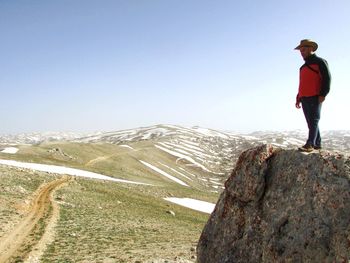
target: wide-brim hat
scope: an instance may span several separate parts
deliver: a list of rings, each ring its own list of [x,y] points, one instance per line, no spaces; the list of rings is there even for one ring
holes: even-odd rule
[[[318,47],[318,44],[315,42],[309,39],[304,39],[302,40],[301,40],[299,45],[295,48],[295,50],[299,50],[302,47],[312,47],[314,52],[315,51],[316,51]]]

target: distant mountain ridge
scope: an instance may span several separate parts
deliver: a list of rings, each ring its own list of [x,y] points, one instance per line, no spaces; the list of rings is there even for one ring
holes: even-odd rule
[[[106,132],[100,132],[87,135],[76,133],[46,133],[24,134],[13,136],[0,136],[0,146],[19,144],[38,144],[46,142],[64,141],[68,141],[76,143],[105,143],[130,146],[134,143],[145,141],[149,142],[157,149],[176,157],[179,160],[184,160],[197,167],[201,168],[203,171],[226,177],[232,169],[232,163],[236,162],[238,157],[241,152],[249,148],[262,144],[268,144],[286,149],[291,148],[295,148],[303,144],[307,136],[305,132],[301,131],[277,132],[266,132],[260,131],[247,134],[219,131],[207,128],[195,127],[190,128],[174,125],[157,125],[153,126],[118,131]],[[323,146],[328,150],[336,150],[346,153],[350,153],[350,131],[330,131],[323,133]]]
[[[69,141],[77,139],[87,135],[83,133],[73,132],[34,132],[32,133],[23,133],[14,135],[12,134],[0,135],[0,145],[4,145],[29,144],[33,145],[35,144],[39,144],[44,142],[57,141],[61,141],[65,140]]]
[[[0,145],[11,144],[39,144],[43,142],[67,140],[65,141],[88,142],[105,142],[117,144],[125,142],[130,142],[143,140],[156,139],[180,135],[192,136],[199,138],[208,138],[212,137],[222,139],[220,140],[234,141],[267,143],[284,148],[294,147],[304,143],[307,135],[305,131],[298,130],[281,132],[275,131],[256,131],[248,134],[225,131],[220,131],[207,128],[202,128],[197,126],[189,128],[176,125],[159,125],[117,131],[89,133],[67,132],[46,132],[26,133],[14,135],[0,135]],[[334,131],[326,131],[322,132],[324,147],[333,150],[350,151],[350,131],[344,130],[336,130]]]

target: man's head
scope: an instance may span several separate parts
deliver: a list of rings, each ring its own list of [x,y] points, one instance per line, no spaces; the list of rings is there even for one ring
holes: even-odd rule
[[[299,45],[295,48],[295,50],[299,50],[303,58],[305,59],[316,51],[318,47],[318,44],[315,42],[309,39],[303,39],[305,40],[301,40]]]

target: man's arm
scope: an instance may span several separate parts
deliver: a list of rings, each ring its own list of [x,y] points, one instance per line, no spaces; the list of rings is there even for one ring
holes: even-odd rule
[[[300,99],[299,94],[297,94],[296,99],[295,107],[298,109],[302,108],[301,107],[300,104],[301,103]]]
[[[328,93],[329,93],[330,89],[331,77],[329,69],[328,64],[325,60],[321,59],[320,58],[319,64],[319,68],[322,79],[321,82],[320,94],[319,94],[321,98],[319,99],[323,99],[323,100],[319,102],[323,102]]]

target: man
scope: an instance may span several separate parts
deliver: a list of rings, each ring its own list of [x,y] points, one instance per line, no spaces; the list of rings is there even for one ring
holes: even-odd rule
[[[303,39],[300,43],[294,50],[299,50],[305,62],[300,69],[300,75],[299,90],[296,99],[296,108],[301,108],[300,103],[301,103],[309,131],[308,138],[306,144],[298,149],[301,151],[310,152],[316,149],[321,149],[321,138],[318,124],[320,119],[321,107],[330,89],[330,85],[331,77],[326,60],[319,57],[314,53],[318,47],[317,43],[308,39]]]

